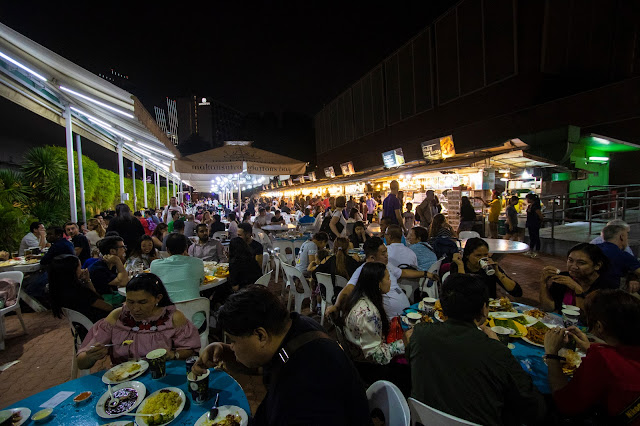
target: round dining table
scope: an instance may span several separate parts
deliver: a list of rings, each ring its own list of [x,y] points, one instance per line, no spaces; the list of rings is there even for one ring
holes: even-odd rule
[[[531,344],[519,338],[509,340],[513,345],[512,354],[519,362],[522,367],[531,377],[534,384],[542,394],[550,394],[551,392],[548,380],[548,368],[543,359],[545,352],[544,347]],[[563,326],[562,319],[560,315],[553,313],[548,313],[544,320],[548,324]],[[512,302],[512,305],[516,311],[523,312],[534,308],[533,306]],[[403,312],[416,312],[419,308],[419,303],[415,303],[408,308]],[[402,328],[406,330],[410,327],[402,320]]]
[[[523,253],[529,251],[529,245],[523,242],[500,239],[482,238],[489,246],[489,253],[494,254],[506,254]],[[462,247],[464,248],[467,240],[462,240]]]
[[[275,225],[265,225],[260,228],[264,230],[276,232],[283,232],[287,231],[294,230],[296,229],[296,225],[290,224],[280,225],[282,224],[279,224]]]
[[[200,292],[213,288],[217,287],[227,282],[227,278],[226,277],[222,278],[216,277],[213,281],[206,282],[200,285],[199,290]],[[126,297],[126,287],[119,287],[118,289],[118,293]]]
[[[102,371],[66,382],[36,394],[10,405],[7,409],[25,407],[31,410],[32,415],[41,409],[41,405],[63,392],[67,392],[68,397],[53,408],[52,419],[42,424],[58,425],[91,426],[102,425],[117,421],[135,421],[133,416],[124,416],[108,419],[99,417],[96,412],[96,404],[102,395],[108,391],[107,385],[102,382],[102,376],[106,371]],[[194,403],[191,397],[186,377],[186,368],[185,361],[168,361],[165,377],[158,379],[152,379],[149,370],[134,380],[144,383],[148,395],[165,387],[178,387],[185,393],[186,401],[183,411],[172,421],[172,425],[193,425],[212,406],[216,393],[220,395],[218,405],[234,405],[240,407],[246,411],[247,415],[251,415],[249,404],[245,394],[238,382],[225,372],[210,368],[209,385],[209,399],[200,405]],[[91,391],[92,395],[89,400],[79,405],[73,403],[73,398],[83,391]],[[28,419],[28,424],[34,423]]]

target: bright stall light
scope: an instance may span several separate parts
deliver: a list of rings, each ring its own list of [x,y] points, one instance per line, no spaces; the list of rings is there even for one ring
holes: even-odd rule
[[[39,74],[28,67],[24,65],[3,53],[1,51],[0,53],[0,57],[1,57],[6,60],[20,68],[28,72],[37,78],[43,81],[47,81],[47,78]]]
[[[133,115],[124,111],[109,105],[102,102],[80,93],[70,89],[63,86],[59,86],[61,90],[65,91],[86,100],[101,106],[122,115],[133,119],[134,117]]]
[[[509,181],[509,179],[507,178],[502,177],[504,178],[500,178],[500,181],[504,181],[505,182]]]
[[[523,171],[522,175],[522,179],[531,179],[533,177],[532,174],[528,173],[525,169],[525,171]]]
[[[591,161],[598,161],[605,162],[609,161],[609,157],[593,156],[592,156],[588,158],[590,162]]]
[[[608,144],[607,145],[611,143],[609,140],[603,138],[597,137],[593,137],[593,140],[600,143],[604,144]]]

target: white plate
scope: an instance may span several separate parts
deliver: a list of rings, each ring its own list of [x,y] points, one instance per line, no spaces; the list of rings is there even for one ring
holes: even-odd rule
[[[242,408],[232,405],[225,405],[219,407],[218,415],[215,420],[211,423],[208,422],[208,412],[203,414],[196,422],[193,426],[206,426],[210,424],[215,424],[215,422],[223,420],[228,414],[240,415],[241,419],[240,426],[246,426],[248,423],[248,416],[246,412]]]
[[[31,415],[31,411],[29,408],[23,407],[18,407],[16,408],[0,411],[0,413],[10,412],[13,416],[16,412],[19,412],[21,416],[21,420],[17,423],[10,423],[14,426],[19,426],[30,420]]]
[[[521,313],[513,312],[490,312],[488,317],[499,318],[504,318],[508,319],[517,317],[522,315]]]
[[[96,412],[100,417],[109,419],[119,417],[126,413],[133,411],[144,399],[146,395],[146,388],[144,384],[138,381],[128,381],[112,387],[112,392],[125,388],[130,387],[136,390],[138,395],[135,404],[128,410],[120,414],[109,414],[104,410],[104,406],[106,402],[109,397],[109,392],[107,391],[103,394],[96,404]]]
[[[164,426],[169,424],[177,418],[183,410],[186,402],[186,397],[184,393],[181,389],[174,387],[168,387],[159,390],[153,393],[142,402],[137,408],[136,413],[141,413],[148,400],[163,390],[169,390],[179,394],[181,398],[182,402],[176,411],[172,420],[157,426]],[[142,426],[148,426],[144,421],[142,417],[136,417],[135,420],[137,425]]]
[[[101,425],[99,426],[126,426],[131,424],[132,422],[132,420],[128,420],[126,421],[120,421],[112,422]]]
[[[122,383],[122,382],[129,381],[140,376],[148,369],[149,365],[147,361],[143,360],[137,361],[131,361],[120,364],[113,367],[105,372],[102,378],[103,383],[112,385]],[[119,381],[113,381],[106,376],[111,372],[124,368],[125,369],[130,365],[135,363],[140,364],[141,368],[131,375],[125,377]]]
[[[434,316],[435,319],[441,322],[442,322],[446,321],[439,315],[441,315],[441,311],[437,311],[439,310],[435,311]]]

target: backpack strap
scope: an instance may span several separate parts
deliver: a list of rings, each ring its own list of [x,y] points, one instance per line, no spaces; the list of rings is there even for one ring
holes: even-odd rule
[[[435,250],[431,247],[431,245],[425,242],[420,242],[419,244],[427,248],[435,254]]]
[[[319,330],[305,332],[297,336],[290,340],[278,350],[277,354],[279,355],[280,361],[274,368],[270,374],[269,387],[273,387],[277,382],[282,371],[291,358],[300,348],[309,343],[316,340],[323,339],[334,341],[333,339],[324,332]]]

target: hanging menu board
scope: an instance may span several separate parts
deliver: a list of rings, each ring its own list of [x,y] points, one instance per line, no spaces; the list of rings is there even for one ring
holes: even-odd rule
[[[403,152],[401,148],[397,148],[397,149],[385,152],[382,154],[384,166],[386,168],[391,168],[400,166],[405,164]]]
[[[459,187],[456,187],[451,190],[447,191],[447,210],[448,214],[447,221],[451,227],[456,231],[460,223],[460,204],[462,193]]]
[[[339,166],[341,166],[342,175],[346,175],[345,176],[351,175],[355,173],[354,167],[352,162],[346,162],[348,163],[343,163]]]
[[[324,169],[325,176],[328,178],[335,178],[335,172],[333,167],[332,166]]]

